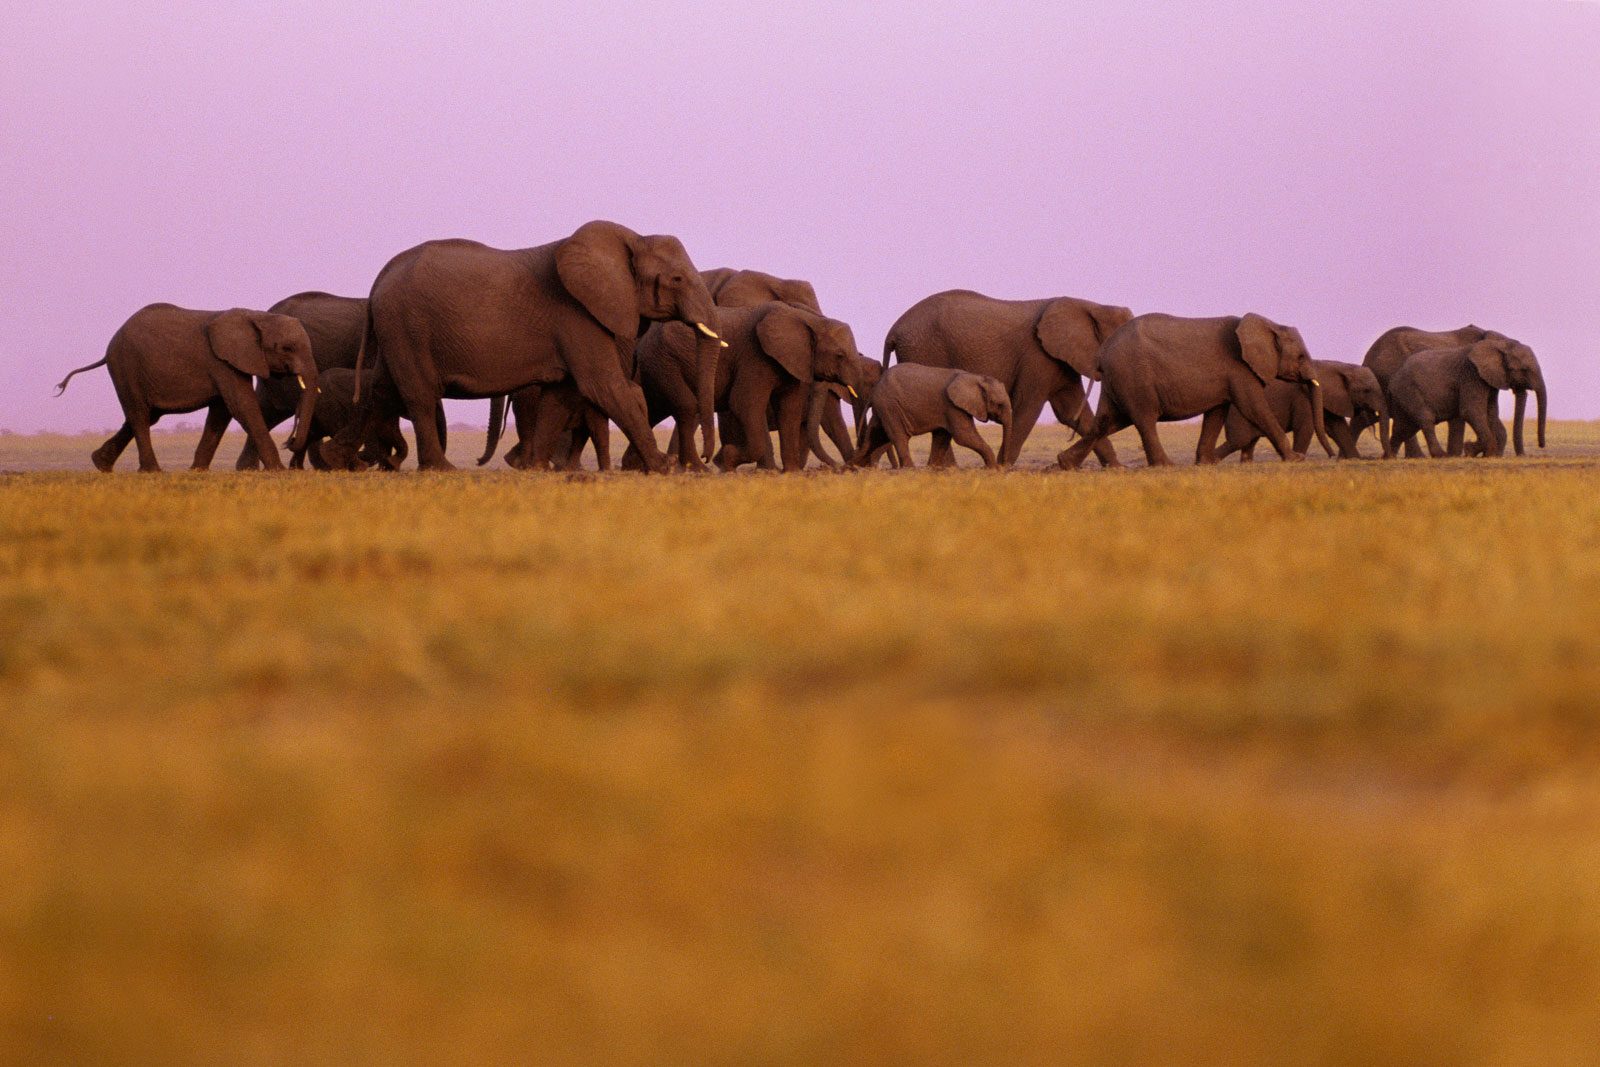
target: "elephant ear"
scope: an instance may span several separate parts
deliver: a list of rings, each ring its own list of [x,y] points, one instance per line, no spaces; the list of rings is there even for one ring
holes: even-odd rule
[[[256,314],[244,309],[233,309],[216,316],[206,327],[208,342],[215,356],[242,373],[253,377],[262,378],[270,375],[268,356],[262,345],[261,328]]]
[[[1351,388],[1350,373],[1341,367],[1321,364],[1314,368],[1318,378],[1322,385],[1323,407],[1325,413],[1349,419],[1354,417],[1355,411]]]
[[[1100,344],[1115,328],[1106,329],[1086,305],[1067,299],[1058,299],[1049,303],[1035,324],[1035,335],[1040,345],[1050,357],[1069,366],[1079,374],[1097,380],[1100,376],[1097,356]]]
[[[1469,350],[1467,356],[1484,382],[1494,389],[1501,390],[1511,388],[1506,370],[1504,353],[1500,346],[1493,342],[1485,341],[1473,345]]]
[[[1277,377],[1279,366],[1279,339],[1276,327],[1262,316],[1252,313],[1241,318],[1235,332],[1240,345],[1242,358],[1256,376],[1265,384]]]
[[[597,321],[616,337],[634,339],[639,332],[640,319],[632,261],[631,233],[612,223],[590,222],[581,227],[557,249],[555,256],[557,273],[564,287]]]
[[[756,332],[763,351],[795,378],[803,381],[813,379],[817,326],[816,317],[809,313],[785,304],[774,303],[756,324]]]
[[[944,391],[951,403],[974,418],[980,420],[986,420],[988,415],[988,402],[985,396],[981,379],[967,374],[960,374],[952,378]]]

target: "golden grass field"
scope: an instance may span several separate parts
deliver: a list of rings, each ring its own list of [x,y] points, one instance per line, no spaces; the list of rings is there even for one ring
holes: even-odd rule
[[[0,513],[0,1063],[33,1065],[820,1064],[1550,1065],[1592,1063],[1600,1046],[1600,425],[1556,422],[1540,458],[1057,473],[887,472],[807,476],[232,474],[233,436],[210,474],[93,474],[86,455],[105,436],[1,438]],[[1030,439],[1025,466],[1042,467],[1066,439],[1052,426]],[[181,472],[195,435],[160,435],[162,461]],[[467,463],[482,439],[458,433],[451,452]],[[1163,431],[1177,457],[1193,426]]]

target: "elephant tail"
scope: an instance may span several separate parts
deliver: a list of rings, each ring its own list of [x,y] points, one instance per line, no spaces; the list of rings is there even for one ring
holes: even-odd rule
[[[72,371],[63,379],[58,384],[53,395],[58,396],[62,395],[70,379],[74,376],[85,371],[103,366],[108,362],[109,355],[96,362],[76,369]]]
[[[358,352],[355,364],[355,379],[352,398],[352,404],[358,404],[361,399],[362,371],[369,338],[373,333],[373,323],[370,298],[369,299],[360,341],[358,345]]]
[[[889,368],[892,355],[896,353],[899,343],[899,339],[892,328],[890,332],[885,338],[881,363],[885,371]]]

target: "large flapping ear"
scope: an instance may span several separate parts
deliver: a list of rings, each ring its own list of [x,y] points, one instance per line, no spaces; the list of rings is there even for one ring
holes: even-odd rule
[[[785,304],[771,304],[756,325],[756,332],[762,349],[791,375],[800,380],[813,380],[816,338],[820,320],[810,313]]]
[[[638,297],[632,263],[632,243],[637,236],[614,223],[590,222],[581,227],[558,247],[555,257],[557,273],[564,287],[597,321],[617,338],[635,338],[639,331]]]
[[[1253,313],[1243,316],[1235,330],[1243,359],[1257,377],[1265,384],[1277,377],[1280,359],[1280,343],[1276,327],[1262,316]]]
[[[958,374],[952,378],[945,390],[946,396],[956,407],[978,420],[986,420],[988,416],[988,403],[984,395],[982,383],[978,377],[968,374]]]
[[[1482,341],[1470,347],[1467,357],[1474,366],[1482,380],[1492,388],[1502,390],[1511,388],[1505,365],[1505,352],[1499,343],[1492,341]]]
[[[256,314],[244,309],[233,309],[216,316],[206,327],[207,338],[214,355],[242,373],[255,377],[266,377],[271,373],[267,355],[262,346],[261,332]]]
[[[1103,339],[1100,335],[1100,324],[1086,305],[1069,299],[1057,299],[1048,304],[1035,325],[1035,335],[1040,345],[1050,357],[1069,366],[1079,375],[1099,379],[1098,350]]]
[[[1322,387],[1324,413],[1346,418],[1353,418],[1355,413],[1354,402],[1351,393],[1352,384],[1350,371],[1344,367],[1325,363],[1316,363],[1313,369]]]

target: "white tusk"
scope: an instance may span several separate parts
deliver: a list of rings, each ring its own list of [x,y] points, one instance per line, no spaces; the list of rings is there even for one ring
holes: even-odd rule
[[[721,340],[718,334],[705,324],[697,322],[695,323],[696,329],[708,337],[715,340]]]
[[[724,341],[719,338],[719,343],[721,347],[725,349],[730,347],[728,342]]]
[[[302,389],[303,391],[305,387],[305,383],[302,376],[297,375],[297,381]]]
[[[859,395],[855,389],[847,384],[847,388],[852,398],[859,398]]]

